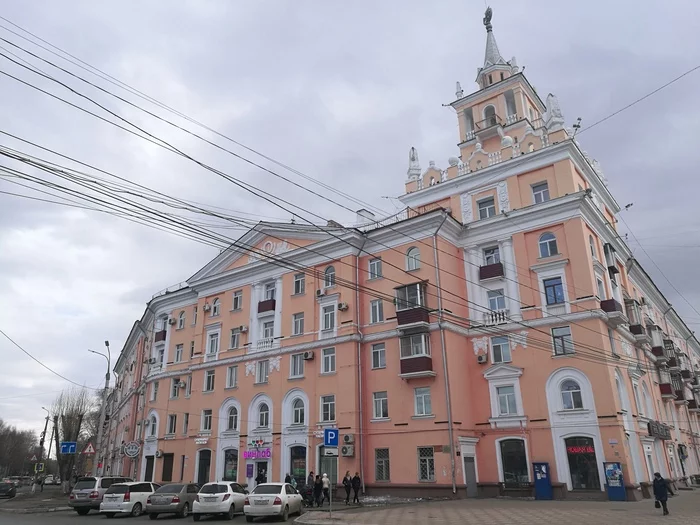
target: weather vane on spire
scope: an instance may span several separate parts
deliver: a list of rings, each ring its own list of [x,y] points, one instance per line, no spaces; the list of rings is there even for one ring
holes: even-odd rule
[[[491,7],[487,7],[484,18],[483,17],[483,22],[486,28],[487,32],[490,32],[492,29],[491,18],[492,20],[492,11]]]

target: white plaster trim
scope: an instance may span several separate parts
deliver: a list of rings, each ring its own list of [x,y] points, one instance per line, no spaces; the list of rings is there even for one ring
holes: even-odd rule
[[[496,439],[495,442],[499,480],[502,484],[505,480],[504,477],[501,450],[500,445],[501,441],[513,439],[516,439],[524,442],[524,447],[526,455],[526,459],[528,472],[528,477],[531,482],[532,480],[532,475],[529,449],[527,439],[520,435],[514,435],[512,436],[506,436]]]

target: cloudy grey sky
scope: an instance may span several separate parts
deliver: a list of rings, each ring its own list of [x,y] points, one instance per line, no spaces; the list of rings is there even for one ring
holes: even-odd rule
[[[3,3],[2,15],[91,64],[241,142],[391,213],[396,205],[383,197],[402,193],[409,147],[417,146],[424,167],[432,158],[442,167],[457,151],[457,127],[453,111],[441,105],[452,101],[457,79],[470,92],[484,52],[483,1],[447,0],[431,3],[411,0],[357,1],[226,1],[188,0],[43,1]],[[104,215],[0,195],[0,328],[49,366],[77,382],[97,387],[103,380],[104,360],[87,352],[109,340],[115,354],[153,293],[187,278],[217,253],[215,249]],[[579,116],[587,126],[700,63],[700,5],[696,2],[579,2],[494,0],[494,30],[503,56],[514,56],[540,94],[556,93],[569,125]],[[700,287],[694,271],[700,243],[696,177],[699,155],[695,142],[700,74],[699,70],[646,101],[579,136],[581,144],[601,163],[619,204],[635,203],[623,216],[651,256],[694,306],[700,310]],[[0,128],[168,193],[235,211],[288,220],[288,214],[253,198],[210,172],[0,75]],[[22,427],[40,427],[43,411],[65,384],[0,337],[0,417]],[[200,159],[235,176],[314,208],[319,215],[348,223],[353,217],[342,209],[283,184],[240,161],[92,90],[98,100]],[[678,297],[640,250],[634,251],[679,311],[700,327],[700,316]],[[0,58],[0,69],[60,94],[61,89]],[[0,143],[38,155],[39,151],[0,135]],[[0,28],[0,35],[58,61]],[[0,179],[0,191],[32,193]],[[231,144],[225,145],[272,168],[280,169]],[[112,84],[100,83],[123,96]]]

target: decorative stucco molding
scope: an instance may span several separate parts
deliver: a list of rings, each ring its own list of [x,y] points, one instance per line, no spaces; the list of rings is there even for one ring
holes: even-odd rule
[[[505,212],[510,211],[510,204],[507,185],[506,181],[500,181],[497,186],[497,192],[499,204],[499,208],[501,212]]]
[[[488,353],[488,344],[489,340],[487,336],[479,338],[473,338],[472,341],[475,356],[476,355]]]
[[[467,193],[460,194],[460,199],[462,215],[462,223],[466,224],[473,221],[472,202],[471,196]]]

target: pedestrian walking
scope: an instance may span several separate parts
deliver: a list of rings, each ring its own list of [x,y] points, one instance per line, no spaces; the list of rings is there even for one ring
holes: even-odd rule
[[[323,484],[320,476],[316,475],[313,485],[314,500],[318,508],[322,506],[323,490]]]
[[[361,486],[361,479],[357,471],[352,479],[351,485],[354,492],[353,503],[360,504],[359,497],[359,493]]]
[[[655,498],[655,508],[663,508],[663,515],[668,515],[669,513],[667,505],[668,495],[668,488],[667,481],[662,477],[660,473],[656,472],[654,475],[653,485],[653,489]]]
[[[315,479],[313,471],[310,471],[306,482],[310,487],[313,487],[314,483],[314,479]]]
[[[264,470],[261,470],[255,479],[257,485],[268,482],[267,481],[266,474]]]
[[[45,476],[41,476],[40,479],[40,492],[44,493],[43,492],[44,486],[46,478]]]
[[[330,480],[325,472],[322,477],[323,496],[324,500],[328,500],[330,504]]]
[[[352,488],[352,477],[349,470],[347,470],[345,475],[342,481],[346,493],[345,504],[348,505],[350,500],[350,496]]]
[[[295,489],[297,489],[297,484],[296,477],[291,477],[291,481],[290,482],[291,486]]]
[[[284,483],[285,482],[287,484],[291,484],[292,480],[292,479],[289,473],[287,473],[285,477]]]

